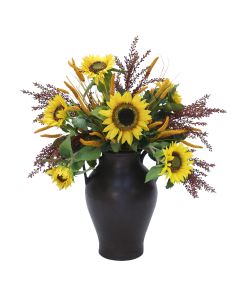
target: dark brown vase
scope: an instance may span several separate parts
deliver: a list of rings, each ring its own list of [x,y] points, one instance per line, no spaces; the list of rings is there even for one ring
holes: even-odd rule
[[[148,170],[143,164],[138,153],[132,152],[121,152],[117,153],[104,153],[99,160],[99,164],[86,181],[86,197],[87,205],[99,239],[99,252],[103,257],[114,260],[128,260],[136,258],[143,254],[143,244],[145,235],[155,207],[157,198],[157,189],[155,180],[144,184],[146,174]]]

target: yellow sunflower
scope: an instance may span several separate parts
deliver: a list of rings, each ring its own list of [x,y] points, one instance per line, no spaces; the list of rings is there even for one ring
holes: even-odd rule
[[[55,167],[47,171],[46,173],[52,177],[52,181],[56,183],[60,190],[61,189],[65,189],[71,185],[73,181],[73,177],[72,170],[66,167],[62,166],[57,166],[59,167]]]
[[[157,97],[160,96],[160,99],[164,99],[167,95],[170,90],[174,87],[174,84],[168,79],[166,79],[161,82],[157,83],[157,87],[159,88],[155,96]],[[176,91],[172,94],[172,99],[175,103],[180,104],[182,100],[182,98],[180,94]]]
[[[192,156],[192,152],[189,151],[188,148],[179,143],[172,143],[169,147],[163,150],[164,156],[163,160],[164,164],[164,168],[162,170],[160,174],[161,175],[165,174],[167,178],[169,178],[172,184],[176,183],[183,182],[184,182],[190,173],[193,168],[192,163],[193,165],[193,161],[191,160]]]
[[[60,127],[64,121],[67,116],[67,110],[68,106],[64,99],[60,95],[56,95],[50,100],[47,106],[44,111],[44,115],[42,121],[45,124],[51,126],[55,126]]]
[[[182,98],[180,94],[176,91],[175,91],[172,96],[173,101],[178,104],[180,104],[182,102]]]
[[[101,110],[99,113],[107,118],[103,121],[103,125],[108,125],[104,128],[103,132],[108,132],[106,138],[112,140],[117,137],[118,142],[124,143],[127,141],[128,144],[131,145],[133,141],[133,137],[139,139],[142,134],[143,130],[149,131],[148,124],[151,121],[150,110],[145,109],[148,105],[145,100],[142,100],[140,95],[136,94],[133,98],[130,92],[125,92],[123,96],[118,92],[110,97],[110,101],[106,103],[110,108],[107,110]]]
[[[114,62],[114,57],[111,55],[107,55],[103,57],[91,55],[83,58],[81,69],[84,73],[85,72],[91,79],[92,77],[97,85],[99,81],[103,81],[104,76],[109,70],[113,68],[115,61]]]

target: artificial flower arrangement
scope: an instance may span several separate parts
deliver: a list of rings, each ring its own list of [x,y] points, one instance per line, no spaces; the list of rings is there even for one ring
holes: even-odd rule
[[[201,119],[210,116],[214,113],[225,113],[222,109],[207,107],[208,94],[188,106],[183,104],[182,98],[178,91],[178,85],[163,76],[156,78],[150,78],[152,70],[158,60],[158,56],[149,65],[142,67],[143,63],[150,53],[150,49],[141,56],[136,49],[138,38],[135,38],[131,45],[129,55],[124,58],[124,64],[119,58],[112,55],[100,56],[91,55],[83,58],[82,63],[78,65],[73,58],[69,63],[75,74],[74,81],[67,77],[64,90],[49,84],[43,85],[34,82],[34,86],[41,90],[37,92],[24,90],[23,93],[33,96],[37,103],[32,110],[40,112],[34,120],[42,125],[35,133],[40,133],[42,137],[50,138],[54,141],[44,148],[37,156],[34,164],[35,168],[29,175],[31,177],[40,171],[48,174],[60,189],[69,187],[79,174],[83,174],[96,168],[98,159],[104,152],[138,152],[142,158],[147,154],[156,163],[146,174],[145,182],[155,180],[161,176],[166,176],[166,188],[171,188],[177,183],[182,183],[190,194],[194,197],[198,197],[198,191],[202,189],[214,193],[214,189],[203,179],[214,165],[198,158],[195,154],[197,149],[203,148],[203,146],[194,144],[188,139],[199,139],[211,151],[211,146],[207,140],[207,132],[199,128],[207,125],[206,121]],[[52,128],[58,128],[58,133],[51,133]]]

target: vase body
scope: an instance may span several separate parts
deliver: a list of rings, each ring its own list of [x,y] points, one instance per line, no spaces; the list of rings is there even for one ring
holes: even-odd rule
[[[94,224],[99,240],[99,254],[106,258],[116,260],[129,260],[139,257],[143,252],[143,244],[145,235],[154,210],[157,198],[157,189],[155,180],[144,184],[146,174],[148,170],[141,162],[139,154],[134,152],[122,152],[118,153],[104,153],[100,159],[97,168],[91,173],[86,182],[86,198],[88,209]]]

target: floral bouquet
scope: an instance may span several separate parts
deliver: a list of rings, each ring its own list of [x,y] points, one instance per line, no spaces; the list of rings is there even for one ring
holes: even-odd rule
[[[199,139],[203,145],[211,151],[212,149],[207,139],[207,132],[200,128],[208,124],[201,119],[210,116],[214,113],[225,113],[222,109],[207,107],[208,94],[189,105],[184,105],[181,96],[178,91],[178,84],[174,83],[163,75],[158,78],[150,78],[152,70],[158,61],[158,57],[146,66],[142,66],[151,51],[147,51],[141,56],[136,49],[138,37],[133,40],[128,56],[124,56],[124,63],[117,57],[112,55],[100,56],[91,55],[83,58],[81,64],[77,64],[74,59],[68,62],[75,74],[75,78],[64,81],[65,88],[58,88],[50,84],[42,85],[34,82],[35,87],[39,89],[37,92],[24,90],[21,92],[33,96],[37,104],[31,108],[39,113],[34,120],[42,125],[35,133],[40,133],[42,137],[53,139],[52,143],[45,147],[37,156],[34,164],[35,168],[28,176],[31,177],[40,171],[48,174],[60,189],[69,187],[79,174],[83,174],[96,168],[98,158],[105,152],[138,152],[141,158],[147,154],[156,163],[148,172],[145,179],[146,182],[156,179],[161,176],[166,176],[166,188],[171,188],[177,183],[182,183],[190,194],[194,197],[198,197],[198,190],[203,188],[207,191],[214,192],[213,188],[205,181],[206,174],[214,165],[196,157],[196,150],[204,147],[201,145],[196,145],[188,139]],[[51,132],[54,128],[58,129],[57,133]]]

